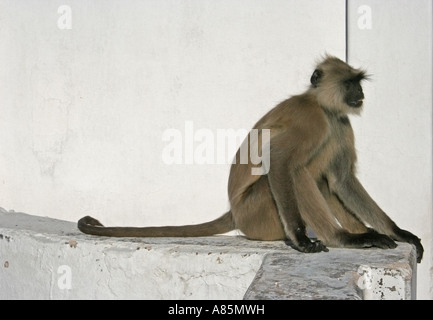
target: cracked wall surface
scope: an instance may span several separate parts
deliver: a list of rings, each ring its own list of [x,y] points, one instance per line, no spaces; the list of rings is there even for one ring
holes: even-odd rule
[[[236,236],[224,236],[189,238],[130,238],[120,239],[83,235],[76,227],[76,223],[72,222],[8,211],[0,208],[0,299],[156,299],[193,300],[283,299],[415,299],[416,268],[414,247],[408,244],[400,243],[396,250],[331,249],[328,253],[306,254],[295,251],[281,241],[252,241]]]

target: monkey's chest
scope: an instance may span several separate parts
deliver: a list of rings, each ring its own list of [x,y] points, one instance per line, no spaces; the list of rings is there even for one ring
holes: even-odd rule
[[[339,170],[339,166],[343,170],[348,167],[351,167],[354,160],[352,156],[353,152],[352,151],[353,147],[350,142],[350,139],[346,139],[340,136],[332,137],[323,145],[319,149],[310,160],[307,165],[307,168],[314,179],[318,180],[335,170]]]

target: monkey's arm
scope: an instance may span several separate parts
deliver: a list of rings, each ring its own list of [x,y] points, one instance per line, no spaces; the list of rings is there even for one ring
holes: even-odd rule
[[[417,261],[420,262],[422,258],[424,249],[419,238],[408,231],[400,229],[376,203],[367,192],[354,174],[350,174],[342,179],[336,180],[331,187],[343,204],[360,219],[368,224],[373,228],[380,233],[386,234],[395,240],[414,244],[417,250]]]
[[[305,166],[315,153],[326,140],[329,135],[327,122],[323,115],[319,106],[314,104],[306,105],[302,105],[302,101],[298,101],[288,100],[297,104],[289,112],[291,116],[290,122],[280,126],[286,128],[282,132],[272,137],[270,145],[270,169],[268,173],[268,179],[271,190],[286,236],[292,241],[297,249],[302,252],[314,252],[327,251],[327,248],[319,241],[313,242],[306,235],[306,222],[301,215],[300,208],[300,204],[296,194],[296,190],[298,182],[297,175],[302,176],[305,172]],[[298,107],[298,103],[303,106]]]
[[[269,185],[270,185],[272,194],[275,201],[280,219],[283,225],[286,236],[292,241],[295,248],[302,252],[312,252],[329,251],[320,241],[311,241],[306,234],[306,226],[301,216],[298,202],[295,193],[295,189],[294,172],[290,172],[289,165],[286,160],[286,157],[283,158],[273,157],[271,153],[271,169],[268,174]]]

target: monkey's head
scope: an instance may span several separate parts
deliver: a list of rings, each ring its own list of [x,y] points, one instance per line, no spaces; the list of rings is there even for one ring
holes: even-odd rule
[[[359,113],[363,104],[364,95],[361,84],[362,80],[367,79],[365,71],[360,69],[356,69],[339,59],[331,56],[326,56],[317,66],[311,77],[311,85],[310,89],[316,97],[319,104],[324,108],[333,113]]]

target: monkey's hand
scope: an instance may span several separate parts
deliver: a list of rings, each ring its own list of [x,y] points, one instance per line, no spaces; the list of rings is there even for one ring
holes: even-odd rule
[[[327,252],[330,250],[319,240],[311,241],[308,237],[304,237],[306,238],[297,242],[299,243],[296,245],[292,242],[288,240],[285,243],[293,248],[298,251],[305,253],[311,253],[322,252]]]
[[[395,232],[397,236],[396,239],[398,241],[403,241],[412,244],[416,247],[417,259],[417,263],[420,263],[422,259],[424,250],[420,239],[416,236],[410,232],[405,230],[399,229]]]

